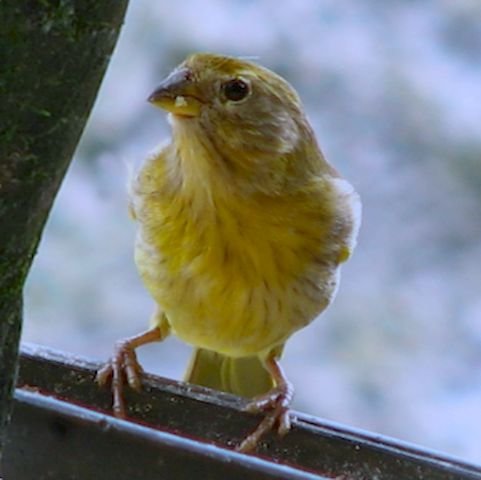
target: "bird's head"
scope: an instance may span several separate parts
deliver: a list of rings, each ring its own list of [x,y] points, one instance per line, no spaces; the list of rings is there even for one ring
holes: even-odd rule
[[[301,102],[297,94],[287,81],[271,71],[253,63],[242,59],[207,53],[198,53],[190,56],[167,77],[149,97],[151,103],[166,110],[172,114],[174,128],[190,129],[192,134],[202,135],[223,157],[235,162],[245,170],[264,170],[270,175],[275,169],[277,178],[288,166],[288,158],[308,146],[317,151],[317,146],[304,114]]]

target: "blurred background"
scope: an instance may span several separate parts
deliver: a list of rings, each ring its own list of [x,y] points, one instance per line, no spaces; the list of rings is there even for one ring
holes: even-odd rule
[[[357,252],[344,268],[340,291],[331,309],[288,343],[283,363],[296,388],[295,408],[318,416],[414,442],[481,463],[481,2],[477,0],[371,1],[263,0],[187,0],[180,2],[132,0],[124,29],[73,163],[53,209],[27,285],[24,339],[97,359],[107,359],[115,340],[144,330],[153,305],[136,274],[132,253],[135,225],[127,218],[126,191],[127,165],[138,165],[149,151],[170,135],[165,115],[145,101],[159,81],[191,51],[208,51],[253,57],[287,78],[299,92],[326,156],[356,187],[364,203],[364,217]],[[191,349],[172,337],[164,343],[141,348],[140,357],[147,369],[168,377],[181,378]]]

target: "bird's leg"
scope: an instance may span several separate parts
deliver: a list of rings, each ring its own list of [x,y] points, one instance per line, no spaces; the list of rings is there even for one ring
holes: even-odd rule
[[[274,428],[277,428],[278,434],[282,436],[289,431],[291,426],[289,414],[289,407],[293,397],[294,391],[292,384],[288,380],[276,356],[272,355],[265,360],[265,367],[271,375],[275,385],[272,389],[265,394],[256,397],[244,407],[247,412],[254,413],[266,412],[266,416],[256,429],[256,430],[246,437],[237,448],[238,451],[247,452],[255,449],[261,437]]]
[[[123,396],[123,389],[125,380],[130,387],[136,390],[140,390],[141,385],[140,376],[143,370],[137,359],[135,349],[145,344],[165,339],[169,332],[169,328],[167,322],[162,317],[162,321],[158,323],[150,329],[138,335],[119,341],[115,344],[113,356],[109,360],[103,367],[98,370],[96,377],[96,382],[101,386],[106,385],[110,380],[113,399],[112,406],[114,415],[119,418],[126,418],[126,408]]]

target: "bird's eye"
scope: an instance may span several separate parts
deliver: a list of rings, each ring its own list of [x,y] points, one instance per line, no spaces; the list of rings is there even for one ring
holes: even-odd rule
[[[243,100],[247,96],[249,92],[249,85],[244,81],[240,79],[233,79],[223,84],[222,89],[224,94],[227,99],[236,102]]]

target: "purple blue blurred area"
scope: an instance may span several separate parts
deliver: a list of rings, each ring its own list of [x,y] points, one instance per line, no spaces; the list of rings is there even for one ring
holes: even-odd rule
[[[287,78],[299,92],[326,156],[357,188],[364,203],[364,217],[358,247],[351,261],[345,265],[339,294],[329,311],[288,342],[283,363],[297,390],[294,407],[312,414],[414,442],[474,461],[481,461],[481,2],[477,0],[319,1],[315,0],[255,1],[186,0],[179,2],[132,0],[118,45],[73,163],[53,209],[28,282],[23,339],[99,359],[107,359],[115,340],[146,329],[153,304],[136,274],[132,255],[135,226],[127,216],[126,187],[129,166],[135,169],[150,150],[170,136],[165,114],[145,102],[147,97],[162,78],[190,52],[207,51],[251,57]],[[180,379],[191,349],[174,339],[140,349],[140,358],[147,370]]]

